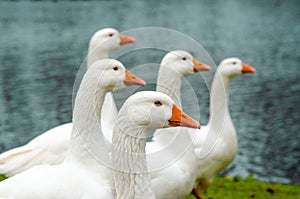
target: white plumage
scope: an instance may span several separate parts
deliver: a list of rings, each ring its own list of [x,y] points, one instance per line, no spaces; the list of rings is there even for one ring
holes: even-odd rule
[[[161,168],[157,171],[151,173],[152,182],[152,188],[157,198],[172,199],[183,198],[189,194],[192,190],[197,176],[197,164],[198,160],[191,145],[192,141],[187,131],[187,128],[168,128],[166,129],[160,129],[155,132],[153,142],[148,142],[146,146],[147,155],[150,166],[158,162],[158,163],[171,161],[165,168]],[[172,98],[179,107],[181,107],[181,78],[188,75],[194,74],[199,71],[210,70],[210,67],[197,61],[191,54],[185,51],[178,50],[169,52],[163,59],[160,66],[157,83],[157,91],[167,94]],[[150,153],[154,153],[150,157]],[[167,161],[162,161],[163,158]]]
[[[121,109],[118,115],[118,119],[114,130],[113,141],[112,161],[115,169],[114,176],[116,185],[117,199],[129,199],[133,198],[138,199],[151,199],[155,197],[150,184],[154,180],[150,181],[150,177],[147,164],[145,151],[146,139],[148,131],[158,128],[173,126],[183,126],[195,128],[200,128],[200,124],[192,119],[187,115],[181,112],[176,106],[172,99],[164,94],[159,92],[149,91],[143,91],[135,94],[128,98]]]
[[[1,154],[0,157],[0,174],[3,174],[8,177],[15,175],[37,165],[48,164],[56,164],[61,163],[64,159],[68,145],[72,128],[72,123],[70,123],[61,125],[49,130],[35,138],[26,145],[16,148],[10,150]],[[98,60],[108,58],[108,54],[112,51],[117,49],[124,44],[134,42],[133,38],[120,34],[117,30],[110,28],[106,28],[98,31],[94,34],[90,40],[88,56],[87,63],[88,61],[88,66]],[[104,102],[104,109],[101,114],[102,116],[101,121],[104,132],[112,133],[112,123],[116,115],[116,107],[114,103],[106,100]],[[107,94],[111,96],[111,93]]]
[[[229,97],[229,83],[232,78],[240,76],[245,73],[254,73],[255,69],[247,65],[237,58],[228,58],[221,62],[214,76],[210,96],[210,116],[208,124],[195,132],[195,130],[189,129],[190,135],[194,138],[193,141],[195,152],[198,158],[197,179],[194,187],[194,191],[199,197],[202,192],[207,190],[216,175],[227,167],[235,158],[237,151],[237,138],[235,128],[231,119],[228,105]]]
[[[73,114],[73,124],[71,137],[68,150],[66,157],[62,163],[57,165],[40,165],[0,182],[0,197],[5,198],[42,199],[65,198],[79,199],[84,198],[91,199],[114,198],[115,194],[114,184],[110,168],[106,167],[104,163],[109,164],[108,150],[106,148],[101,129],[99,124],[101,109],[106,93],[115,90],[123,88],[128,84],[145,85],[145,82],[129,73],[121,63],[115,60],[105,59],[96,62],[92,65],[85,75],[80,86],[76,99]]]

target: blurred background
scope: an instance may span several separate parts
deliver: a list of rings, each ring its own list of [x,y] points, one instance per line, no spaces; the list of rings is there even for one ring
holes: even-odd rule
[[[0,1],[0,152],[22,145],[41,133],[60,124],[70,122],[72,115],[72,90],[76,73],[81,63],[85,59],[89,39],[95,31],[107,27],[112,27],[121,31],[141,27],[163,27],[179,31],[193,38],[203,46],[218,65],[224,58],[235,56],[257,69],[257,73],[234,79],[230,86],[230,111],[239,137],[239,152],[234,162],[223,174],[244,177],[250,174],[261,180],[272,182],[300,184],[300,80],[300,22],[300,1],[296,0],[283,1],[277,0],[219,0],[163,1],[117,0],[110,1]],[[208,117],[209,94],[207,88],[203,86],[198,77],[191,78],[201,105],[201,123],[206,124]],[[143,63],[159,63],[165,52],[154,52],[141,53],[138,59],[141,63],[135,63],[135,59],[128,59],[125,65],[132,66]],[[205,74],[212,78],[214,73]],[[119,105],[121,100],[115,97]],[[194,110],[184,110],[189,113]]]

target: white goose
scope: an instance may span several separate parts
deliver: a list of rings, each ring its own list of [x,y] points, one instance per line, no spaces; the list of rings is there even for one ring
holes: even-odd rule
[[[173,126],[183,126],[195,128],[200,128],[200,124],[178,109],[173,100],[165,94],[153,91],[143,91],[135,94],[128,98],[119,112],[115,129],[114,127],[113,141],[112,162],[115,169],[114,176],[117,195],[117,199],[151,199],[155,197],[150,185],[151,183],[149,174],[147,171],[147,164],[145,151],[146,139],[148,131],[158,128]]]
[[[194,188],[193,193],[199,198],[201,198],[201,193],[207,190],[216,175],[227,167],[235,158],[237,151],[237,138],[235,129],[230,116],[228,104],[229,96],[229,84],[231,79],[242,75],[246,73],[254,73],[256,70],[252,67],[244,63],[240,59],[234,58],[228,58],[221,62],[214,76],[210,96],[210,116],[208,124],[195,132],[193,129],[189,129],[192,137],[194,137],[194,144],[195,152],[198,157],[197,179]]]
[[[171,199],[182,198],[186,196],[192,191],[197,175],[197,158],[191,145],[192,141],[188,133],[185,128],[168,128],[166,129],[160,129],[155,132],[153,142],[148,142],[146,148],[147,154],[149,157],[149,153],[153,153],[153,156],[157,155],[162,156],[164,153],[164,159],[174,161],[173,163],[165,168],[152,173],[151,172],[152,182],[152,188],[157,198]],[[182,77],[190,75],[200,71],[205,71],[210,70],[210,67],[194,59],[192,55],[186,51],[176,50],[168,53],[163,59],[160,66],[157,83],[157,91],[167,94],[181,108],[181,81]],[[161,157],[158,157],[158,160],[153,160],[148,157],[148,161],[151,165],[156,162],[162,163]],[[155,153],[163,149],[163,152]]]
[[[15,148],[1,154],[0,157],[0,174],[3,174],[8,177],[12,176],[34,166],[44,164],[58,164],[63,161],[67,150],[71,132],[72,130],[72,123],[67,123],[51,129],[35,138],[25,145],[20,147]],[[110,28],[106,28],[100,30],[94,34],[90,40],[88,57],[87,61],[89,65],[98,60],[108,58],[109,53],[117,49],[122,45],[134,42],[134,38],[120,34],[117,30]],[[110,100],[108,100],[113,98],[110,95],[107,100],[105,100],[104,110],[102,112],[102,116],[101,120],[104,131],[111,131],[114,117],[117,114],[114,102]],[[111,93],[107,94],[111,95]]]
[[[51,199],[56,198],[65,199],[69,198],[76,199],[83,199],[81,198],[91,199],[114,198],[115,194],[111,170],[101,163],[108,163],[108,153],[105,147],[103,137],[99,123],[101,110],[106,93],[115,90],[123,88],[127,85],[145,85],[144,81],[132,75],[120,62],[110,59],[106,59],[95,62],[86,73],[80,86],[76,99],[73,114],[73,127],[70,142],[70,147],[64,161],[58,165],[40,165],[0,182],[0,198],[44,199],[48,198]]]

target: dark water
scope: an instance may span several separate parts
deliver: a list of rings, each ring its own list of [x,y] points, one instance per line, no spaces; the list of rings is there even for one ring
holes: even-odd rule
[[[299,69],[300,59],[300,0],[283,1],[273,0],[261,1],[257,0],[175,1],[134,1],[72,2],[0,2],[0,152],[25,143],[37,135],[57,125],[71,121],[72,103],[72,89],[75,75],[81,62],[85,57],[89,38],[95,31],[104,27],[114,27],[121,31],[138,27],[152,26],[169,28],[185,33],[203,45],[217,64],[223,59],[232,56],[238,57],[256,68],[258,73],[233,80],[230,89],[230,109],[239,139],[239,153],[235,161],[225,173],[229,175],[246,176],[252,172],[257,178],[267,181],[286,183],[300,183],[300,113],[300,73]],[[208,116],[208,92],[203,82],[191,78],[192,85],[196,87],[197,95],[201,103],[201,123],[206,124]],[[143,53],[134,65],[153,62],[158,63],[163,55],[161,51],[156,58]],[[206,75],[212,78],[212,73]]]

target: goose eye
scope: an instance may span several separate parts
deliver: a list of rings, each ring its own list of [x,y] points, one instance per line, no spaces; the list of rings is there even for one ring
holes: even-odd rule
[[[118,70],[118,67],[116,66],[112,69],[116,71]]]
[[[113,35],[113,33],[111,33],[110,32],[109,37],[112,37]]]
[[[156,100],[155,102],[154,100],[154,105],[158,107],[161,106],[162,106],[162,102],[158,100]]]
[[[237,64],[235,63],[237,62],[233,62],[233,65]]]
[[[186,57],[183,57],[182,60],[186,60]]]

